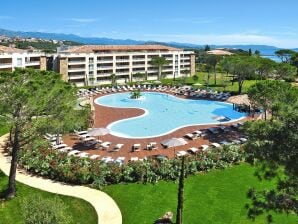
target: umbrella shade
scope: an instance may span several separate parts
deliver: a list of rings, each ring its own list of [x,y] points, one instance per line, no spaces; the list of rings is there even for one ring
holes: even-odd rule
[[[95,128],[90,131],[88,133],[89,136],[102,136],[107,134],[110,133],[109,129],[105,128]]]
[[[200,83],[195,83],[192,85],[197,86],[202,86],[202,84]]]
[[[215,120],[221,122],[229,121],[231,119],[225,116],[217,116],[216,118],[215,116]]]
[[[172,139],[168,139],[161,142],[161,144],[169,148],[170,147],[174,147],[184,145],[188,144],[187,143],[187,141],[182,138],[170,138]]]

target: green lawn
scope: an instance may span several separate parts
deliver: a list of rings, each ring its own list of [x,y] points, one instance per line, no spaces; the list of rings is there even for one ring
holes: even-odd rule
[[[217,83],[215,86],[214,81],[214,77],[213,73],[211,73],[209,83],[209,87],[215,90],[219,91],[223,91],[224,89],[222,85],[223,85],[224,82],[226,85],[225,91],[235,92],[238,93],[238,84],[236,81],[232,86],[232,82],[230,82],[231,78],[226,75],[225,73],[217,73]],[[199,79],[195,82],[203,85],[198,87],[201,88],[205,88],[205,81],[207,77],[207,73],[205,72],[197,72]],[[243,85],[243,89],[242,91],[243,93],[247,92],[248,88],[256,82],[255,80],[245,80]],[[186,84],[194,84],[192,77],[187,77],[186,82]],[[167,84],[172,83],[172,79],[165,79],[161,81],[163,84]]]
[[[50,193],[33,188],[19,183],[17,185],[17,195],[14,199],[7,201],[0,201],[0,224],[19,224],[23,223],[21,213],[21,203],[22,199],[31,195],[39,195],[44,198],[54,197],[55,194]],[[97,215],[95,209],[87,202],[83,200],[71,197],[66,196],[56,195],[58,197],[63,200],[67,207],[67,212],[72,216],[73,224],[80,224],[84,223],[97,224]],[[3,191],[5,189],[7,182],[7,178],[0,170],[0,191]]]
[[[184,223],[189,224],[217,224],[221,223],[225,224],[232,223],[236,224],[243,223],[266,223],[265,216],[260,217],[254,222],[247,219],[246,214],[245,204],[249,201],[246,197],[246,193],[249,187],[254,186],[258,189],[273,187],[274,182],[259,182],[255,176],[253,176],[254,168],[246,164],[242,164],[225,170],[215,170],[206,174],[200,174],[187,178],[185,185],[185,196]],[[171,211],[175,213],[177,200],[177,183],[169,182],[161,182],[155,185],[131,184],[114,185],[105,187],[104,191],[108,193],[117,203],[121,210],[123,218],[123,224],[136,224],[145,223],[152,224],[155,220],[166,212]],[[297,217],[278,214],[273,214],[275,222],[284,224],[291,223],[297,223]]]

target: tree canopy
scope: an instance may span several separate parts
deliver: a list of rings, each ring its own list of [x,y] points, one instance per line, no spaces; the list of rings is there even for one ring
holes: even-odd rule
[[[158,79],[161,79],[162,70],[163,66],[167,65],[168,63],[169,65],[169,61],[164,57],[156,56],[158,57],[153,57],[150,62],[152,65],[158,68]]]
[[[257,174],[261,179],[266,179],[277,178],[278,184],[276,189],[259,192],[253,188],[248,192],[248,196],[252,199],[252,204],[249,208],[249,217],[252,218],[267,211],[272,210],[279,212],[298,213],[298,202],[297,198],[298,188],[298,152],[297,148],[298,142],[298,89],[280,81],[270,82],[266,81],[261,83],[256,83],[249,92],[250,99],[265,108],[269,108],[274,112],[268,121],[260,120],[252,122],[247,122],[244,127],[249,140],[245,147],[249,155],[249,161],[259,167]],[[272,217],[268,215],[268,221],[271,222]]]
[[[76,95],[76,88],[65,82],[61,78],[60,74],[48,71],[41,71],[29,69],[18,69],[13,72],[0,73],[0,113],[2,117],[8,125],[10,129],[10,144],[12,148],[12,160],[7,193],[6,197],[13,197],[15,193],[15,180],[18,152],[29,145],[33,145],[35,141],[39,141],[46,132],[59,133],[64,133],[83,126],[87,125],[89,113],[88,108],[80,110],[75,109],[77,104]]]

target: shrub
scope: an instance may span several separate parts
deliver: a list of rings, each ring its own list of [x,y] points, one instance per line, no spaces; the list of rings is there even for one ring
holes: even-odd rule
[[[75,157],[70,157],[63,153],[59,153],[54,150],[40,150],[33,148],[20,152],[19,164],[29,171],[53,179],[74,184],[89,184],[96,188],[100,188],[105,185],[110,184],[116,184],[122,182],[132,182],[155,183],[160,180],[177,180],[179,176],[179,159],[175,159],[159,161],[150,159],[142,162],[133,162],[119,166],[115,164],[106,164],[100,161],[94,161],[87,158],[82,159]],[[208,171],[215,168],[222,169],[236,163],[240,162],[246,158],[246,153],[237,145],[232,145],[217,149],[212,149],[206,152],[202,152],[186,158],[186,167],[185,169],[186,175],[191,175],[201,171]]]
[[[46,199],[39,196],[34,195],[27,198],[23,199],[22,204],[21,202],[22,214],[24,219],[24,223],[27,224],[67,224],[72,222],[71,217],[70,215],[66,213],[67,208],[63,201],[57,197],[49,199]]]

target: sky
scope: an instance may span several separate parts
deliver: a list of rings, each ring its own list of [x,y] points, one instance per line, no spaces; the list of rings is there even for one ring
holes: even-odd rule
[[[1,2],[1,8],[7,10],[0,10],[0,28],[18,31],[32,31],[75,34],[85,37],[102,37],[122,39],[149,40],[168,42],[190,43],[203,45],[208,44],[263,44],[286,48],[298,48],[298,0],[149,0],[61,0],[16,0]]]

